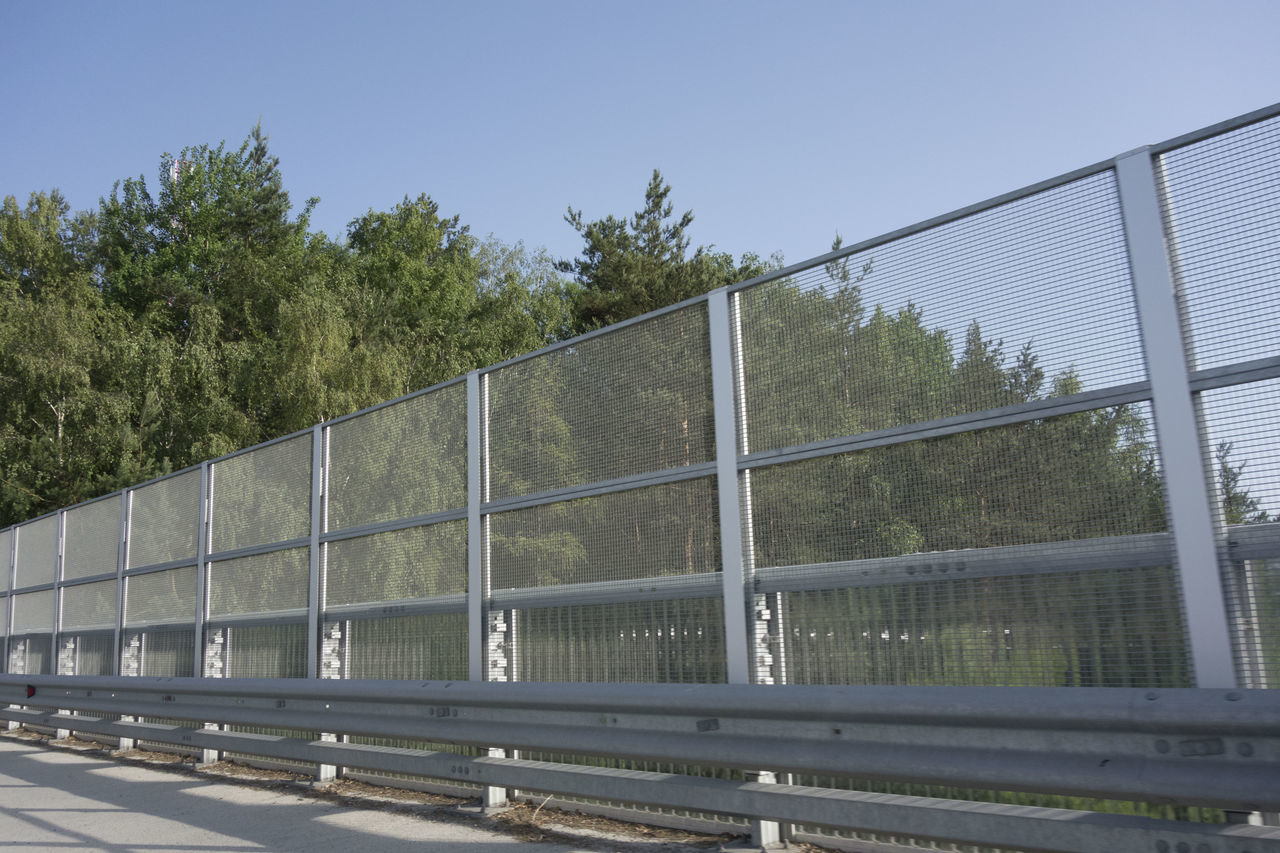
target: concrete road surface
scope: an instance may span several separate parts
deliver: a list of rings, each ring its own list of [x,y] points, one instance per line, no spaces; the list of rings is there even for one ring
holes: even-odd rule
[[[524,842],[470,823],[353,807],[298,791],[238,785],[193,774],[153,769],[0,737],[0,851],[108,851],[112,853],[205,853],[209,851],[414,851],[424,853],[568,853],[642,849],[627,843],[589,842],[586,846]],[[654,845],[667,852],[683,845]]]

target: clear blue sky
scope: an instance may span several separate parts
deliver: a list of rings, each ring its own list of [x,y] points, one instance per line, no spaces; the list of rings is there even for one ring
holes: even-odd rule
[[[312,226],[339,237],[354,216],[424,192],[478,233],[547,248],[558,258],[576,254],[581,242],[561,217],[570,204],[590,218],[635,211],[653,167],[671,181],[676,208],[694,210],[693,242],[731,251],[783,252],[790,263],[826,251],[836,230],[853,242],[1280,100],[1280,1],[1114,2],[555,2],[47,2],[0,0],[4,107],[0,139],[0,196],[60,187],[75,209],[93,207],[117,179],[142,174],[154,188],[162,154],[200,143],[238,144],[261,117],[295,204],[320,196]]]

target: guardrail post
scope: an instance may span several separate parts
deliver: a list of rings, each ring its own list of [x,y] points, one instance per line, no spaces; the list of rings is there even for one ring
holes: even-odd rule
[[[1181,587],[1195,686],[1229,688],[1237,686],[1211,499],[1213,478],[1207,476],[1197,414],[1197,404],[1189,385],[1188,348],[1182,325],[1177,287],[1165,237],[1156,173],[1150,150],[1145,147],[1116,158],[1115,170],[1140,328],[1152,393],[1155,429],[1164,475],[1168,517]]]

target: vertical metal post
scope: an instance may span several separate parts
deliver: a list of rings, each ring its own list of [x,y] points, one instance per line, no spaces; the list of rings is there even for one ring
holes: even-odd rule
[[[326,521],[325,504],[327,497],[327,428],[317,425],[312,431],[311,492],[308,610],[307,633],[307,678],[318,678],[320,626],[320,611],[323,603],[322,598],[321,547],[320,537]]]
[[[18,533],[18,526],[10,527],[10,532],[8,553],[4,555],[5,563],[5,571],[8,581],[8,590],[4,610],[5,628],[3,649],[0,650],[4,654],[3,667],[5,672],[9,672],[11,665],[10,661],[12,637],[14,588],[16,583],[16,553]],[[6,724],[7,730],[14,730],[21,727],[19,722],[10,720]]]
[[[120,675],[120,661],[124,608],[125,604],[123,575],[127,564],[128,550],[129,525],[132,491],[127,489],[120,492],[120,520],[117,547],[116,590],[116,617],[113,632],[113,654],[111,675],[116,676]]]
[[[49,669],[51,674],[60,675],[60,664],[63,657],[59,642],[62,625],[62,600],[67,511],[63,510],[58,512],[54,567],[53,610],[53,617],[49,657],[50,661]],[[60,740],[70,737],[71,730],[58,728],[55,733],[55,738]],[[71,712],[66,709],[59,709],[59,713],[66,714]],[[73,666],[72,671],[66,674],[74,675],[74,657],[72,661]]]
[[[1196,686],[1222,688],[1237,685],[1211,502],[1212,484],[1205,472],[1195,402],[1189,385],[1188,348],[1182,328],[1177,287],[1165,238],[1155,167],[1149,148],[1142,148],[1116,158],[1116,176],[1143,345],[1152,392],[1156,434],[1164,471],[1168,515],[1180,579]]]
[[[209,568],[207,558],[211,544],[214,480],[214,471],[209,462],[203,462],[201,468],[200,499],[199,503],[200,515],[198,526],[195,625],[193,648],[193,677],[204,677],[205,633],[205,623],[207,618],[208,580]],[[202,749],[200,763],[211,764],[222,758],[218,750]],[[231,651],[223,646],[224,667]],[[205,723],[206,728],[219,728],[218,724]]]

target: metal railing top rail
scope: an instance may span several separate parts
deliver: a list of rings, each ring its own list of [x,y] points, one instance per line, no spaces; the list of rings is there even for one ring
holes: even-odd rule
[[[1276,691],[1187,689],[902,687],[770,687],[739,685],[666,685],[347,681],[0,676],[0,703],[40,705],[74,711],[170,717],[211,722],[581,754],[747,769],[766,769],[860,778],[1199,805],[1246,811],[1280,810],[1280,695]],[[19,711],[0,709],[0,718],[25,719]]]

